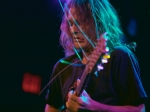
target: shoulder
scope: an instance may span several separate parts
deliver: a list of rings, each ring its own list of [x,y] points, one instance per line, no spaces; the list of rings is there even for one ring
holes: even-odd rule
[[[121,55],[131,53],[132,51],[125,46],[123,45],[121,46],[115,46],[112,52],[113,53]]]
[[[123,60],[121,59],[126,60],[132,60],[137,61],[137,58],[133,51],[132,51],[127,47],[124,45],[120,46],[115,46],[111,53],[111,57],[116,60]]]
[[[126,55],[134,55],[134,53],[127,47],[123,45],[121,46],[115,46],[111,53],[113,55],[121,56]]]

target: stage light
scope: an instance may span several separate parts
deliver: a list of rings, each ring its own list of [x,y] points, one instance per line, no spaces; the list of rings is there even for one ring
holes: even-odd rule
[[[35,94],[38,94],[40,92],[41,88],[41,77],[37,75],[34,75],[30,73],[24,73],[22,84],[22,87],[23,91]]]

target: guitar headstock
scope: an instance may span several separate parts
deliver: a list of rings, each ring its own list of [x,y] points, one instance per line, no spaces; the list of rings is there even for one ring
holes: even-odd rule
[[[107,38],[106,40],[105,35],[101,35],[100,39],[97,40],[97,42],[96,46],[89,57],[89,59],[87,65],[88,69],[88,73],[90,73],[93,69],[95,65],[99,59],[100,57],[101,59],[101,64],[100,62],[97,66],[98,71],[103,69],[102,63],[107,63],[108,62],[108,58],[110,58],[110,55],[108,54],[109,50],[109,47],[108,49],[106,42],[107,44]]]

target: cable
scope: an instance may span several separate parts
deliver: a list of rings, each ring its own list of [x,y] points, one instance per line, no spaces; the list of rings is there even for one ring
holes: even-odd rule
[[[63,69],[56,75],[50,80],[47,84],[41,91],[38,95],[40,95],[46,88],[51,82],[57,78],[60,74],[61,73],[69,67],[74,64],[80,61],[81,60],[78,60],[74,62],[67,66]]]

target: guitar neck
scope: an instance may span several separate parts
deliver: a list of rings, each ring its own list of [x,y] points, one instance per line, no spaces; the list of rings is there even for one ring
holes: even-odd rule
[[[80,82],[76,88],[75,92],[76,90],[76,95],[79,96],[80,96],[83,91],[85,88],[88,82],[90,77],[90,73],[88,73],[88,67],[86,66],[83,72],[81,77]]]

